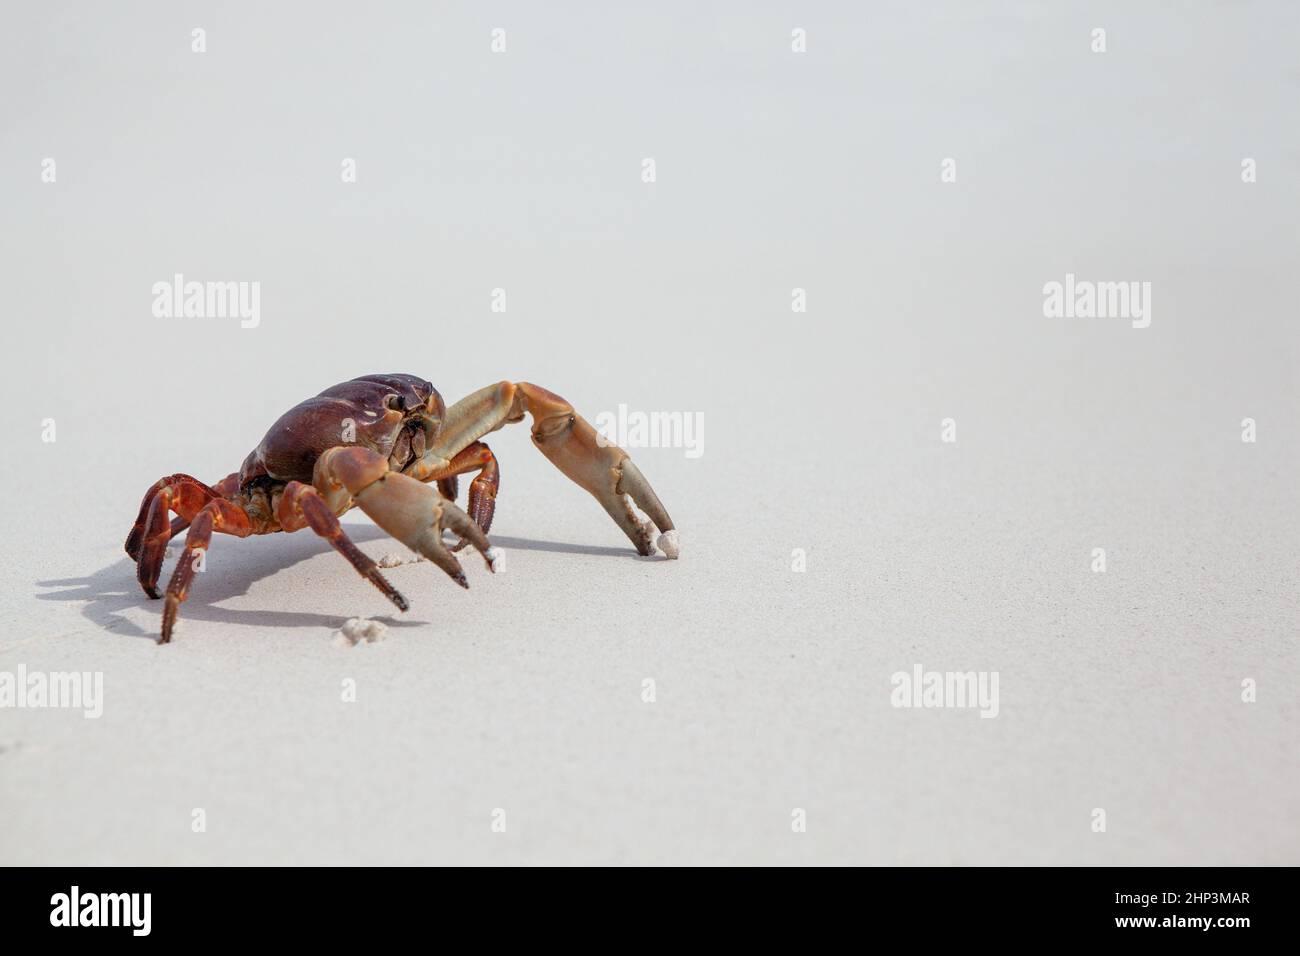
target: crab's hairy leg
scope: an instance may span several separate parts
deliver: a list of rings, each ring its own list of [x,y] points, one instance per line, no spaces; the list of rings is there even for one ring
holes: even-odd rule
[[[437,480],[439,491],[446,497],[454,501],[456,476],[476,470],[480,473],[470,482],[467,508],[469,516],[486,534],[490,529],[500,482],[500,474],[497,460],[489,447],[481,441],[476,441],[453,456],[446,468],[433,472],[425,480]],[[468,539],[462,537],[452,550],[459,551],[468,543]]]
[[[503,381],[475,392],[448,408],[438,436],[418,469],[409,472],[424,480],[436,476],[464,449],[504,424],[521,421],[526,413],[533,417],[532,438],[535,446],[568,477],[593,495],[643,556],[654,553],[654,539],[649,526],[638,518],[627,498],[642,509],[661,533],[657,542],[666,555],[676,558],[679,548],[675,526],[659,498],[625,451],[603,440],[596,431],[563,397],[532,383]]]
[[[383,576],[377,564],[351,541],[342,528],[337,516],[329,507],[314,487],[297,481],[290,481],[284,490],[276,507],[276,518],[283,532],[292,532],[308,526],[323,538],[351,564],[358,573],[368,580],[403,612],[409,609],[408,601]]]
[[[253,533],[249,516],[238,504],[221,498],[214,498],[201,508],[193,518],[186,539],[185,550],[175,568],[167,589],[162,624],[161,643],[168,643],[171,639],[180,604],[185,601],[199,560],[209,547],[212,534],[217,531],[243,538]]]
[[[386,459],[361,446],[330,448],[317,459],[312,482],[328,503],[335,504],[348,497],[390,535],[431,560],[463,587],[469,586],[458,560],[441,541],[441,533],[444,526],[468,539],[484,557],[490,569],[494,569],[486,535],[466,514],[434,488],[404,474],[390,471]]]
[[[168,543],[175,532],[173,524],[168,521],[172,510],[180,516],[177,520],[187,524],[208,502],[217,498],[217,491],[187,475],[173,475],[155,484],[146,495],[142,508],[142,517],[138,519],[126,542],[126,550],[137,560],[137,578],[144,592],[151,598],[160,598],[157,585]]]

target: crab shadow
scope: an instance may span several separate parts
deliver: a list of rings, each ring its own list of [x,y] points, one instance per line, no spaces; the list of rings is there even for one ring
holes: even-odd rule
[[[269,610],[236,610],[219,606],[223,601],[246,594],[253,584],[331,550],[327,543],[311,534],[274,535],[267,539],[234,539],[222,537],[215,540],[207,572],[196,579],[181,613],[181,622],[192,620],[238,626],[336,629],[341,622],[338,614]],[[91,623],[110,632],[157,641],[163,601],[148,599],[137,583],[134,563],[124,556],[119,560],[84,577],[55,578],[35,582],[38,587],[52,589],[36,595],[39,600],[82,603],[81,614]],[[602,556],[639,557],[627,548],[586,546],[493,535],[492,545],[506,550],[535,551]],[[348,536],[357,543],[391,538],[377,526],[348,524]],[[396,628],[421,627],[430,622],[397,615],[375,615],[371,618]],[[142,608],[155,609],[157,617],[143,628],[124,613]],[[160,583],[164,587],[181,547],[174,543]],[[358,576],[340,557],[337,573]],[[442,573],[429,563],[428,570],[443,578]]]

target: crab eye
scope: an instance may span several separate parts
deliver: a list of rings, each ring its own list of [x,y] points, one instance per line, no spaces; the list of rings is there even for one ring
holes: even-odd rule
[[[391,395],[384,401],[387,408],[399,411],[405,411],[405,402],[403,397],[399,395]]]

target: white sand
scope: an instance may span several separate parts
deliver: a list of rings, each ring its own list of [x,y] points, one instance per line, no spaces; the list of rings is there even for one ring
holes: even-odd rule
[[[0,864],[714,862],[1203,864],[1300,863],[1298,743],[1295,236],[1298,183],[1291,7],[1279,5],[1195,9],[1161,18],[1129,8],[950,17],[819,8],[803,60],[788,53],[792,11],[561,14],[526,4],[502,10],[511,52],[494,60],[474,10],[384,12],[315,21],[322,35],[304,45],[299,11],[209,10],[210,52],[193,56],[175,20],[107,8],[55,23],[37,4],[9,14],[0,72],[8,90],[42,84],[41,109],[21,97],[0,101],[6,319],[0,668],[103,672],[104,716],[35,708],[0,712]],[[403,616],[312,533],[214,542],[171,646],[156,646],[162,605],[141,595],[121,545],[147,484],[178,469],[213,480],[235,468],[279,413],[329,384],[381,369],[427,374],[449,401],[505,376],[551,386],[589,416],[618,407],[703,413],[705,450],[632,449],[687,541],[679,560],[640,558],[596,504],[536,453],[523,426],[489,437],[503,471],[493,536],[501,571],[464,552],[468,593],[426,561],[385,571],[413,605]],[[1041,287],[1065,274],[1155,283],[1153,324],[1043,318]],[[262,321],[153,318],[150,286],[174,273],[262,283]],[[892,708],[890,675],[914,667],[999,672],[1000,714]],[[337,647],[332,636],[355,617],[387,626],[385,641]],[[374,558],[403,551],[360,515],[348,529]],[[1112,30],[1108,60],[1087,53],[1087,28],[1100,16]],[[1258,157],[1259,183],[1239,182],[1242,156]],[[945,156],[959,157],[958,183],[938,183]],[[808,313],[791,315],[791,288],[807,288]],[[57,184],[38,181],[45,155],[58,158]],[[642,157],[658,159],[658,182],[639,181]],[[338,181],[347,156],[358,158],[358,183]],[[1240,441],[1242,418],[1258,420],[1258,442]],[[489,311],[496,287],[508,289],[508,312]],[[57,442],[40,442],[42,419],[57,420]]]

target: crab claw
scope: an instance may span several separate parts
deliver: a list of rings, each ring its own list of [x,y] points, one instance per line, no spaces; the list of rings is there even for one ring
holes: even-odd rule
[[[495,562],[486,535],[462,510],[442,496],[435,488],[400,473],[388,471],[386,460],[366,449],[356,446],[328,450],[317,462],[317,479],[345,487],[358,506],[389,534],[440,567],[460,586],[468,588],[468,582],[459,561],[442,543],[442,529],[446,527],[469,541],[483,556],[489,570],[495,571]]]
[[[447,528],[469,541],[483,556],[490,570],[495,570],[486,535],[460,508],[440,495],[434,488],[401,474],[389,472],[382,479],[353,495],[359,506],[391,535],[436,564],[461,586],[468,588],[468,582],[459,561],[442,542],[442,528]]]
[[[677,558],[680,550],[678,536],[671,519],[652,487],[625,451],[606,440],[561,397],[540,386],[529,383],[518,383],[517,387],[533,420],[532,437],[535,446],[563,473],[594,496],[629,538],[641,555],[652,555],[655,549],[654,527],[660,531],[657,543],[668,558]],[[642,522],[632,506],[633,501],[651,520]]]
[[[678,559],[680,551],[679,535],[658,496],[630,457],[626,457],[622,462],[616,487],[617,491],[630,497],[648,516],[661,533],[656,542],[660,550],[670,559]]]

